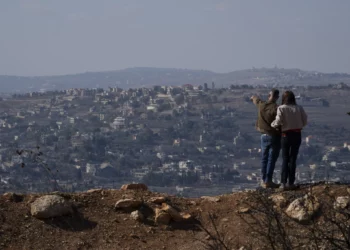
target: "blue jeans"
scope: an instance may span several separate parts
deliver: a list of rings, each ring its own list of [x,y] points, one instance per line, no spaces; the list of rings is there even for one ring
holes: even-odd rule
[[[262,155],[261,164],[262,179],[265,183],[267,182],[271,182],[272,180],[276,162],[279,156],[280,151],[281,147],[281,136],[273,136],[266,134],[262,134],[261,137],[261,151]]]

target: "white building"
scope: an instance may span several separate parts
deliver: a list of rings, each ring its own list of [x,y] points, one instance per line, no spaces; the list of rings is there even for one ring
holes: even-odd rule
[[[70,117],[69,118],[68,117],[69,123],[74,124],[75,122],[75,118],[74,117]]]
[[[125,118],[121,117],[116,117],[111,125],[112,128],[116,129],[125,127]]]
[[[96,168],[95,164],[93,164],[87,163],[86,166],[86,173],[90,174],[94,176],[95,176],[96,172]]]

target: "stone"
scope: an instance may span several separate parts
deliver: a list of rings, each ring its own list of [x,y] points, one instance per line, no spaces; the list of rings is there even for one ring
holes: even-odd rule
[[[337,197],[336,201],[334,203],[334,209],[344,209],[348,207],[350,203],[350,197],[348,196],[339,196],[341,197]]]
[[[164,197],[151,197],[148,201],[148,202],[157,204],[161,204],[165,202],[166,200],[166,198]]]
[[[135,220],[136,221],[143,222],[144,220],[144,215],[138,210],[135,211],[130,214],[131,219]]]
[[[26,204],[29,205],[34,202],[37,198],[37,196],[32,194],[29,194],[27,195]]]
[[[122,199],[118,201],[117,201],[115,205],[115,208],[118,209],[136,209],[140,207],[142,203],[142,201],[133,199]]]
[[[85,192],[88,193],[93,193],[100,192],[103,190],[101,189],[91,189]]]
[[[290,204],[286,210],[286,214],[290,217],[300,222],[306,222],[310,220],[318,211],[320,207],[320,205],[317,198],[313,196],[307,195],[304,196],[295,200]]]
[[[350,187],[349,188],[348,186],[347,191],[350,196]]]
[[[63,197],[56,195],[46,195],[36,199],[31,205],[31,215],[36,218],[40,219],[44,219],[61,216],[66,215],[74,213],[73,212],[72,204],[64,199]]]
[[[188,220],[191,220],[192,219],[192,215],[188,213],[180,213],[180,214],[182,218],[182,220],[186,220],[184,221]]]
[[[171,217],[168,213],[161,209],[157,208],[156,207],[155,214],[155,222],[158,224],[168,225],[170,223]]]
[[[121,187],[121,190],[138,190],[147,191],[148,189],[148,188],[145,184],[141,183],[134,183],[130,184],[126,184]]]
[[[251,211],[251,209],[246,207],[242,207],[238,209],[238,213],[241,214],[250,213]]]
[[[163,203],[161,209],[170,215],[172,219],[176,222],[179,222],[183,220],[183,218],[179,212],[175,209],[169,205],[165,203]]]
[[[271,199],[275,205],[276,208],[283,208],[287,206],[287,201],[282,194],[274,194],[269,197],[270,201]]]
[[[194,201],[190,201],[189,204],[195,206],[198,204]]]
[[[220,198],[218,197],[204,196],[202,196],[201,199],[203,199],[207,201],[214,202],[220,202]]]
[[[220,221],[224,222],[228,222],[230,220],[228,218],[224,218]]]

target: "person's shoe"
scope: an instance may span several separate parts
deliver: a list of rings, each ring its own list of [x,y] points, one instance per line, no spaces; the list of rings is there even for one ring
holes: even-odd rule
[[[280,184],[277,184],[271,181],[272,182],[267,182],[262,184],[262,187],[267,188],[279,188],[280,186]]]
[[[288,189],[290,190],[294,190],[298,189],[298,186],[294,184],[288,184]]]
[[[272,188],[279,188],[280,186],[281,185],[273,182],[270,182],[268,185]]]
[[[280,188],[283,192],[284,191],[288,190],[288,188],[286,184],[285,183],[281,183]]]

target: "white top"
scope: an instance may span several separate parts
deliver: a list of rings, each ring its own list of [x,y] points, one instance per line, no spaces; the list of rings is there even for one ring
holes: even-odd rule
[[[282,133],[283,132],[288,130],[301,129],[307,124],[307,116],[302,106],[296,105],[282,105],[278,107],[277,111],[277,115],[275,119],[271,124],[272,127],[277,128],[281,126]]]

